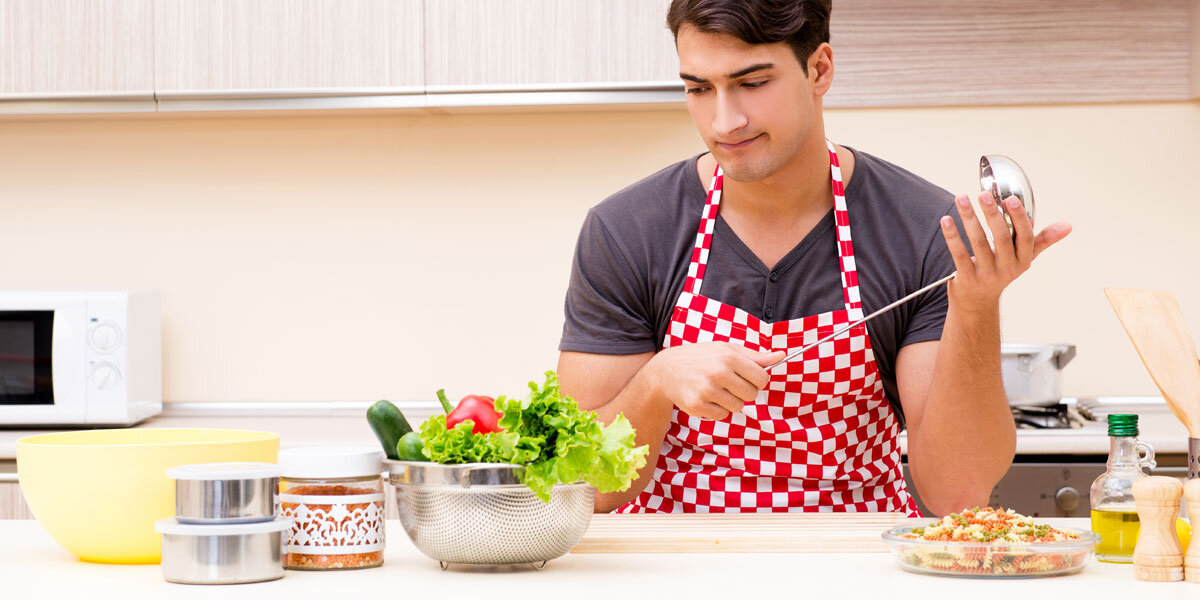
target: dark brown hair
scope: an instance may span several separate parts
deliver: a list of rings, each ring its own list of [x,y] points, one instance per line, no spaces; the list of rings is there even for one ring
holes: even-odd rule
[[[832,0],[673,0],[667,14],[667,26],[677,39],[680,28],[685,24],[694,27],[701,32],[730,35],[750,44],[785,43],[791,47],[806,74],[808,59],[819,45],[829,42],[829,22]]]

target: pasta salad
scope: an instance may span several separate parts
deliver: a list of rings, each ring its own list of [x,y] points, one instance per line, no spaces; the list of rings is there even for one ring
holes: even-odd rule
[[[1047,525],[1036,525],[1031,517],[1023,516],[1010,509],[1006,510],[989,507],[977,508],[944,516],[939,522],[923,527],[915,528],[900,537],[938,541],[999,542],[1010,544],[1022,544],[1056,542],[1079,539],[1079,535],[1074,532],[1055,529]]]
[[[1051,575],[1070,573],[1082,569],[1098,538],[1094,533],[1059,529],[1034,523],[1033,519],[1013,511],[988,507],[971,509],[948,515],[937,521],[921,527],[895,529],[884,536],[901,565],[908,570],[927,573],[984,577],[1011,577]]]

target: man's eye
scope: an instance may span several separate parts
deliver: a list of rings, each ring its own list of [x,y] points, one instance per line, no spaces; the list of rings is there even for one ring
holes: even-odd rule
[[[690,88],[686,88],[686,94],[699,94],[707,90],[707,87],[692,87]]]
[[[765,81],[753,82],[747,82],[743,84],[745,87],[753,89],[761,87],[765,85],[769,81]]]

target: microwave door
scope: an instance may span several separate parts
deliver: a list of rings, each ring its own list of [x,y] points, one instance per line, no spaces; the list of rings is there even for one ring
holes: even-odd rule
[[[51,355],[54,311],[0,311],[0,406],[24,405],[54,405],[54,396]]]
[[[84,382],[86,371],[84,341],[86,330],[84,306],[65,302],[59,306],[36,311],[30,308],[0,309],[0,425],[44,425],[82,423],[86,408]]]

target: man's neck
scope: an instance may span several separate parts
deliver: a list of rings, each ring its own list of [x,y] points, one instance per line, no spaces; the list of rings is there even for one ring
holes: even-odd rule
[[[829,153],[823,135],[810,135],[804,144],[792,159],[779,170],[767,178],[753,182],[740,182],[725,178],[723,202],[726,208],[755,221],[789,221],[816,213],[823,216],[832,205]]]
[[[725,178],[721,212],[725,221],[738,237],[768,268],[772,268],[812,230],[833,207],[829,155],[823,133],[817,131],[790,162],[769,178],[748,184]],[[836,146],[844,184],[849,184],[855,166],[853,153]],[[702,183],[717,165],[710,154],[702,156],[697,166]]]

